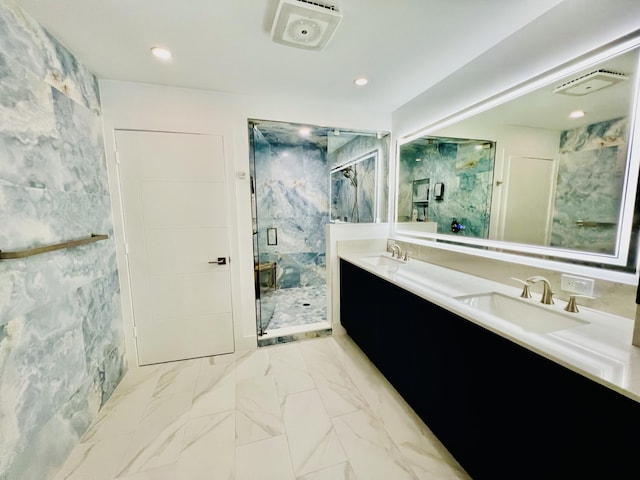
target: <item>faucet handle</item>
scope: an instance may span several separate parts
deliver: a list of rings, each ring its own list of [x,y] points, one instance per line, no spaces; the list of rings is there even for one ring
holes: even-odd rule
[[[402,257],[402,260],[406,262],[409,260],[409,255],[411,255],[414,253],[410,251],[406,251]]]
[[[521,283],[522,285],[523,283],[523,288],[522,292],[520,296],[522,298],[532,298],[529,287],[530,286],[530,282],[513,277],[511,277],[511,279]]]
[[[576,300],[576,298],[581,297],[579,298],[595,299],[596,297],[584,295],[576,294],[571,294],[568,302],[564,309],[566,311],[573,313],[578,313],[579,311],[578,306]]]

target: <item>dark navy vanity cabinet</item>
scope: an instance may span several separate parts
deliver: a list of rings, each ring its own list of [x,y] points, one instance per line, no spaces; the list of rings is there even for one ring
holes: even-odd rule
[[[341,322],[349,335],[423,420],[473,479],[564,479],[640,478],[640,403],[440,307],[346,261],[340,260]]]

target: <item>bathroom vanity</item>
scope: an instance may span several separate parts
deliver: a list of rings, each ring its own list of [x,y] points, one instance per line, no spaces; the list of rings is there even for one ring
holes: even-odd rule
[[[506,321],[460,300],[470,295],[491,292],[518,299],[519,289],[415,260],[402,264],[384,253],[374,254],[340,253],[340,320],[347,332],[473,479],[573,479],[614,478],[639,469],[636,459],[640,446],[640,384],[637,373],[640,365],[637,349],[631,346],[632,322],[627,319],[583,308],[575,316],[577,326],[548,328],[543,332]],[[556,305],[544,305],[553,314],[563,311],[564,302],[556,300]],[[531,304],[540,301],[535,292]],[[548,313],[540,310],[541,319]]]

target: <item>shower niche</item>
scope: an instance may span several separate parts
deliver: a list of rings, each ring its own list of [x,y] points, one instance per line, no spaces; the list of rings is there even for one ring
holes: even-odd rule
[[[263,120],[249,120],[249,130],[254,262],[258,344],[267,345],[332,331],[327,319],[326,290],[326,225],[333,221],[356,223],[387,221],[388,186],[382,179],[388,176],[389,135],[385,133],[357,131]]]

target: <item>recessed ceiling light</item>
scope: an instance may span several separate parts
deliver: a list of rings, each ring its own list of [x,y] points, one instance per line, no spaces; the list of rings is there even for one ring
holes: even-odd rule
[[[152,54],[158,58],[166,60],[170,59],[172,56],[171,52],[167,49],[159,47],[152,47],[151,50]]]
[[[369,82],[367,78],[361,77],[359,77],[354,80],[354,84],[358,86],[364,86],[368,84]]]
[[[569,115],[570,118],[575,118],[573,119],[581,118],[585,116],[585,112],[582,110],[578,110],[571,112]]]

